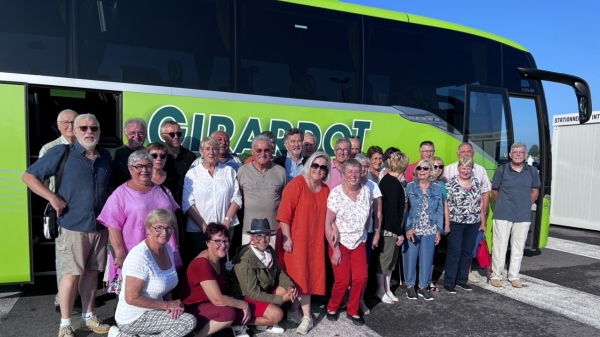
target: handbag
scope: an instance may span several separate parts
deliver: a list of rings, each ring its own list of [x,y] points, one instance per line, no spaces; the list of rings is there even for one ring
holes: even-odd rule
[[[488,268],[491,264],[491,260],[486,239],[484,234],[483,238],[479,241],[477,250],[477,254],[476,257],[481,268]]]
[[[43,232],[46,239],[52,239],[57,238],[59,234],[58,230],[57,217],[57,212],[49,202],[45,209],[43,218],[44,226]],[[70,145],[65,145],[65,152],[62,159],[59,171],[55,177],[55,190],[56,195],[60,197],[59,190],[61,183],[64,170],[70,151]]]

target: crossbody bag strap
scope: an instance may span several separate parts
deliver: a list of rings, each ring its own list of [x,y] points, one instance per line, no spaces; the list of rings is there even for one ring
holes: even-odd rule
[[[61,184],[65,166],[69,155],[70,153],[70,145],[64,145],[65,147],[65,152],[62,159],[59,171],[55,177],[55,193],[60,196],[59,193],[59,189]]]

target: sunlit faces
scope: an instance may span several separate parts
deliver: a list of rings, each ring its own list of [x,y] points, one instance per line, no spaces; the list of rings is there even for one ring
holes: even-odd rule
[[[80,118],[75,128],[74,132],[76,137],[79,142],[85,149],[89,150],[95,148],[98,142],[100,135],[100,130],[94,119],[88,118]]]
[[[422,147],[421,145],[420,151],[421,159],[431,160],[435,153],[435,150],[433,146],[429,145],[423,145]]]
[[[146,183],[151,180],[152,174],[153,163],[146,159],[142,159],[129,167],[130,172],[133,180],[139,183]]]
[[[472,171],[472,167],[465,165],[459,165],[458,167],[460,180],[461,179],[466,180],[470,178],[471,176]]]
[[[438,178],[443,174],[444,168],[444,164],[442,161],[438,160],[434,160],[433,163],[434,172],[437,179]]]
[[[179,148],[181,145],[181,127],[177,124],[167,124],[163,127],[163,131],[161,135],[167,146],[174,148]]]
[[[64,113],[60,116],[60,120],[56,121],[60,132],[62,136],[68,139],[72,139],[74,136],[74,121],[76,117],[76,115],[71,113]]]
[[[219,152],[220,156],[225,157],[229,154],[230,141],[229,137],[226,132],[222,131],[218,131],[214,133],[214,138],[216,139],[219,144]]]
[[[305,157],[309,157],[317,150],[316,141],[315,137],[312,134],[308,133],[305,136],[303,144],[304,155]]]
[[[217,256],[221,258],[225,257],[229,248],[230,244],[229,238],[223,235],[223,232],[217,234],[212,236],[212,237],[207,243],[208,249],[212,251]]]
[[[366,161],[360,161],[360,162],[362,166],[361,178],[363,178],[367,176],[369,170],[369,166],[368,166]]]
[[[339,163],[343,163],[349,158],[350,150],[351,150],[350,146],[351,146],[348,142],[342,141],[336,146],[335,151],[336,158],[334,159]]]
[[[131,148],[136,149],[140,149],[143,145],[146,140],[147,134],[146,136],[146,131],[143,126],[139,123],[130,123],[125,129],[125,135],[128,143]]]
[[[205,143],[201,144],[200,153],[203,158],[205,163],[210,164],[216,164],[219,151],[219,149],[214,147],[210,142],[203,142]]]
[[[256,162],[260,165],[265,165],[270,162],[271,154],[272,154],[271,149],[271,145],[266,141],[258,140],[254,142],[251,152],[254,157]]]
[[[152,150],[148,153],[153,157],[153,164],[154,168],[158,170],[163,169],[166,162],[166,160],[167,154],[162,150],[158,149],[156,150]]]
[[[289,154],[294,158],[299,158],[302,154],[303,143],[302,134],[297,134],[289,135],[286,140],[284,144]]]
[[[357,138],[352,138],[350,139],[351,145],[350,158],[354,158],[356,155],[360,153],[360,140]]]
[[[362,174],[362,166],[348,165],[343,173],[343,177],[344,183],[346,183],[350,185],[351,186],[356,186],[359,182],[360,178]]]
[[[160,222],[153,224],[147,230],[149,240],[155,240],[163,244],[167,244],[170,239],[171,235],[174,230],[174,227],[168,224]]]
[[[314,160],[310,170],[310,177],[314,180],[321,180],[325,178],[327,174],[327,169],[323,169],[323,168],[327,168],[327,162],[323,157],[319,157]]]
[[[370,167],[375,171],[379,171],[381,167],[383,160],[383,155],[379,153],[375,153],[369,158],[370,160]]]
[[[428,180],[433,173],[432,167],[426,162],[420,162],[416,168],[417,176],[419,180]]]
[[[464,144],[459,147],[458,156],[459,159],[465,157],[473,157],[474,152],[472,146],[469,144]]]
[[[511,159],[511,161],[515,164],[522,164],[526,159],[528,155],[526,148],[520,147],[511,150],[511,152],[509,155]]]
[[[265,251],[268,247],[270,243],[271,235],[272,234],[251,234],[251,239],[255,246],[262,251]]]

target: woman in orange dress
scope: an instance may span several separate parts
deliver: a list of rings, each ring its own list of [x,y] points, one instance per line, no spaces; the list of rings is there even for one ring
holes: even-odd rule
[[[299,301],[294,302],[288,314],[288,320],[298,323],[297,334],[304,335],[313,327],[313,320],[310,310],[311,295],[325,295],[326,291],[325,242],[325,219],[329,189],[325,183],[330,179],[331,161],[327,153],[319,151],[310,156],[304,164],[302,174],[293,179],[284,189],[277,217],[279,223],[277,243],[279,260],[289,276],[294,282],[298,291]],[[298,312],[301,306],[302,313]]]

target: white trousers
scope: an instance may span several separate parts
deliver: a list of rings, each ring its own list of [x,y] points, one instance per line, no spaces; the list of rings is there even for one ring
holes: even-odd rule
[[[511,281],[515,279],[519,279],[519,274],[526,240],[531,222],[514,222],[503,220],[499,220],[493,219],[493,235],[492,258],[492,279],[502,279],[501,273],[504,268],[509,238],[512,236],[511,241],[511,248],[510,265],[508,271],[508,280]]]

